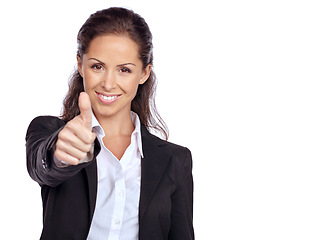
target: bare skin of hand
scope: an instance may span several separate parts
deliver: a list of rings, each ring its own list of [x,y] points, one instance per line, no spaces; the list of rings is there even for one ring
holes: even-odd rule
[[[56,144],[55,157],[62,161],[71,165],[78,165],[81,160],[87,157],[87,153],[90,152],[96,137],[95,133],[92,132],[92,119],[91,104],[90,99],[87,93],[82,92],[79,97],[79,102],[80,114],[67,123],[64,128],[59,132]]]

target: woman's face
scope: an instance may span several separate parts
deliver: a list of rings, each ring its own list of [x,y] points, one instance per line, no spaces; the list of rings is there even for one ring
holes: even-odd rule
[[[105,35],[94,38],[90,43],[87,53],[83,55],[82,59],[78,56],[78,69],[84,81],[84,86],[85,92],[89,95],[93,111],[97,118],[108,117],[118,114],[126,115],[124,114],[130,114],[131,106],[131,102],[137,93],[138,85],[144,83],[149,77],[151,69],[151,63],[144,70],[142,62],[139,57],[138,45],[128,37],[112,35]]]

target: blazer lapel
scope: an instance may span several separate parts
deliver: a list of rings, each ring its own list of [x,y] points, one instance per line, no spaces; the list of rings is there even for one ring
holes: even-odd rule
[[[97,164],[96,157],[99,153],[101,150],[101,146],[98,140],[96,139],[94,143],[95,143],[94,148],[94,158],[92,161],[85,169],[87,180],[88,189],[89,197],[89,206],[90,216],[89,223],[93,222],[92,221],[93,215],[95,210],[97,193],[97,185],[98,180],[97,173]]]
[[[145,213],[146,210],[159,184],[160,180],[168,165],[170,158],[169,154],[165,153],[160,147],[161,141],[154,136],[150,134],[146,128],[142,124],[141,130],[144,158],[141,159],[141,189],[139,209],[139,216],[140,222]]]
[[[89,196],[89,205],[90,217],[89,222],[91,223],[93,216],[95,208],[96,203],[97,189],[97,164],[95,159],[94,162],[88,165],[85,169],[87,177],[88,186]]]

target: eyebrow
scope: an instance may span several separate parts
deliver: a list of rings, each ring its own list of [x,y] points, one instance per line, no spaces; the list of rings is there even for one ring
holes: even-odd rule
[[[130,65],[137,66],[133,63],[125,63],[117,65],[119,67],[127,65]],[[102,64],[103,65],[107,65],[105,63],[95,58],[90,58],[87,60],[95,60]]]

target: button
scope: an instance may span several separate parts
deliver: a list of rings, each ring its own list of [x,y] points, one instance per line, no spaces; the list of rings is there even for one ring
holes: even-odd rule
[[[115,219],[114,222],[116,225],[120,224],[120,219]]]
[[[48,168],[47,167],[46,160],[45,158],[43,159],[42,160],[42,164],[44,169]]]
[[[119,191],[118,194],[119,195],[117,196],[124,197],[124,191]]]

